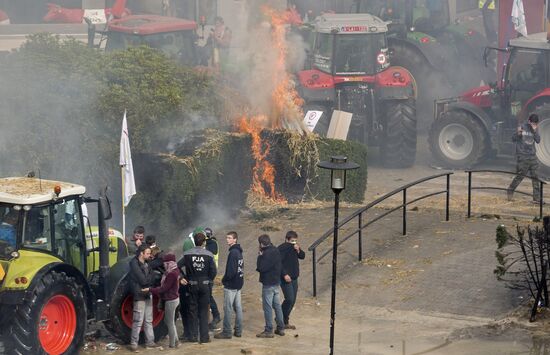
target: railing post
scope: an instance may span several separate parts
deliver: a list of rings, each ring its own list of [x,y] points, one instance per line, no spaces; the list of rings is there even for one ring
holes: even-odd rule
[[[403,229],[402,234],[405,235],[406,235],[406,220],[407,216],[406,214],[407,196],[407,191],[406,187],[403,191],[403,219],[402,223],[403,225]]]
[[[470,171],[468,171],[468,197],[467,214],[467,218],[470,218],[471,216],[471,191],[472,185],[471,187],[472,176],[472,172]]]
[[[539,212],[540,218],[542,221],[543,215],[543,203],[544,205],[543,196],[543,187],[544,185],[542,181],[540,179],[539,184],[540,182],[540,188],[539,195],[540,193],[539,200]],[[548,303],[548,300],[547,301]]]
[[[317,292],[316,291],[316,248],[314,248],[312,252],[312,260],[313,266],[312,271],[313,293],[313,297],[316,297]]]
[[[313,297],[317,297],[317,248],[316,246],[313,250],[313,256],[312,254],[313,264]]]
[[[450,174],[447,174],[446,177],[446,221],[449,221],[449,213],[450,195]]]
[[[361,212],[358,216],[358,261],[362,261],[362,214]]]

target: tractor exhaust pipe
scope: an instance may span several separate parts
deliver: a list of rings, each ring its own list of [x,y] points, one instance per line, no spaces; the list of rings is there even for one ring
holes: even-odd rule
[[[108,276],[110,267],[109,264],[109,254],[110,244],[107,220],[112,217],[110,202],[106,194],[107,188],[106,188],[99,192],[98,205],[98,223],[99,245],[99,278],[102,291],[103,300],[109,304],[110,299],[108,284]]]

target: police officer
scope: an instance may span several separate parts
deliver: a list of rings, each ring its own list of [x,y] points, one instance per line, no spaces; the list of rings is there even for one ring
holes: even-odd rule
[[[190,300],[189,311],[192,339],[197,339],[197,322],[199,330],[199,339],[200,343],[206,343],[210,342],[208,325],[210,290],[210,284],[215,277],[217,272],[213,254],[209,251],[205,249],[206,234],[202,231],[194,234],[195,247],[184,252],[183,257],[183,268],[184,278],[182,283],[189,285]]]
[[[536,155],[535,143],[539,144],[541,139],[538,130],[538,126],[539,118],[537,114],[531,114],[528,119],[528,121],[519,126],[517,132],[512,136],[513,140],[516,144],[517,170],[517,174],[508,188],[507,193],[508,200],[512,200],[513,193],[526,175],[532,177],[533,195],[533,203],[539,203],[540,199],[540,187],[537,176],[538,162]]]

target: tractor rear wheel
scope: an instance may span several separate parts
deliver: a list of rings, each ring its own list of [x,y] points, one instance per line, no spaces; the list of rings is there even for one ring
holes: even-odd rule
[[[438,119],[432,124],[428,140],[432,154],[437,161],[447,168],[469,168],[479,163],[487,156],[490,147],[489,140],[485,131],[480,122],[469,114],[463,111],[449,111],[442,118]]]
[[[124,278],[119,284],[112,296],[111,303],[111,312],[110,319],[104,322],[105,328],[114,336],[126,343],[130,343],[133,318],[133,297],[130,290],[128,278]],[[159,298],[155,296],[153,299],[153,324],[155,341],[160,340],[168,334],[168,329],[163,320],[164,316],[164,312],[158,309]],[[140,334],[140,343],[145,342],[143,330]]]
[[[385,108],[386,120],[384,127],[385,131],[384,138],[380,148],[383,164],[387,168],[407,168],[414,164],[416,154],[417,132],[417,126],[416,107],[414,98],[407,100],[393,100],[386,102]]]
[[[17,308],[12,324],[8,327],[8,333],[12,343],[12,350],[14,354],[46,354],[50,355],[69,354],[76,354],[84,340],[87,318],[86,304],[81,287],[77,284],[75,279],[62,272],[51,271],[42,277],[35,286],[31,297]]]
[[[540,143],[535,145],[536,149],[536,154],[540,164],[540,166],[545,173],[550,172],[550,103],[544,103],[534,109],[532,113],[536,113],[539,117],[540,120],[538,129],[541,139]]]

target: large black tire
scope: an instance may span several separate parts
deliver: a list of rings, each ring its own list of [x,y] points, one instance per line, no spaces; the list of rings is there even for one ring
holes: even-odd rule
[[[417,138],[417,123],[415,101],[413,98],[406,100],[392,100],[385,103],[385,111],[384,138],[380,148],[383,165],[388,168],[406,168],[412,166],[415,162]]]
[[[9,326],[7,334],[10,342],[10,354],[24,355],[28,354],[37,355],[76,354],[83,343],[87,321],[87,310],[82,288],[74,278],[68,276],[63,272],[50,271],[40,279],[32,291],[32,296],[22,304],[17,307],[13,320]],[[68,321],[67,317],[62,316],[60,310],[66,310],[68,306],[75,309],[71,317],[72,321]],[[60,330],[65,330],[69,334],[66,338]],[[48,344],[44,337],[50,341]],[[45,339],[44,345],[41,339]]]
[[[478,164],[487,156],[490,150],[490,140],[482,124],[470,114],[464,111],[449,111],[442,117],[433,122],[428,139],[429,145],[433,156],[443,167],[457,169],[469,168]]]
[[[435,99],[445,97],[452,97],[459,93],[454,90],[447,77],[440,71],[436,70],[420,52],[419,50],[412,48],[410,44],[405,44],[398,41],[392,41],[391,47],[394,49],[394,54],[391,58],[391,62],[392,66],[400,66],[406,68],[412,75],[416,83],[417,91],[416,96],[417,102],[418,132],[422,134],[426,134],[433,119],[433,103]]]
[[[132,319],[132,307],[131,294],[128,279],[124,278],[120,283],[112,296],[111,303],[111,312],[110,319],[104,322],[104,326],[111,334],[127,344],[130,344],[131,334],[131,320],[129,324],[127,322]],[[158,321],[157,316],[157,310],[158,300],[155,296],[153,305],[154,317],[154,329],[155,341],[158,341],[168,335],[168,329],[163,320]],[[140,344],[145,342],[143,330],[140,334]],[[155,319],[157,319],[157,324],[155,327]]]
[[[540,165],[540,170],[546,175],[550,175],[550,103],[543,103],[537,106],[529,113],[536,113],[539,117],[539,126],[538,128],[541,139],[540,143],[536,145],[536,149],[537,157],[539,161]]]

